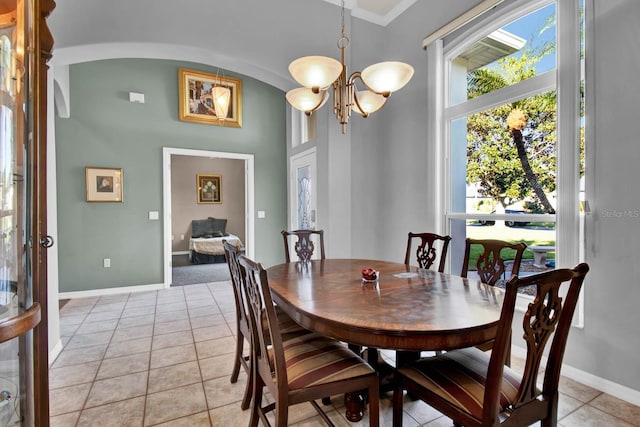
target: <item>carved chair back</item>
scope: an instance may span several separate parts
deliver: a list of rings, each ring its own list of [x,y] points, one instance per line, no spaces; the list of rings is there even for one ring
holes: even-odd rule
[[[248,408],[250,403],[253,380],[252,379],[250,356],[244,356],[244,348],[245,340],[250,344],[252,339],[247,305],[244,293],[244,273],[239,263],[239,256],[243,254],[244,250],[231,244],[227,241],[223,239],[223,244],[226,260],[229,267],[234,297],[236,313],[236,347],[234,363],[231,376],[231,383],[236,383],[238,378],[240,366],[242,366],[247,374],[248,378],[241,406],[243,410]]]
[[[562,362],[574,312],[584,279],[590,267],[583,262],[572,269],[559,269],[521,278],[514,276],[506,283],[506,293],[502,308],[500,322],[490,360],[485,387],[483,414],[483,419],[496,419],[500,410],[500,395],[505,361],[510,352],[512,323],[514,315],[518,290],[528,286],[535,286],[537,291],[534,301],[529,304],[523,318],[523,335],[527,349],[525,366],[515,399],[510,406],[510,411],[515,412],[521,410],[525,413],[538,415],[522,415],[529,419],[546,419],[549,410],[533,404],[535,400],[540,399],[553,406],[555,400],[555,410],[557,415],[558,386]],[[544,370],[544,379],[541,392],[537,386],[537,378],[546,345],[552,336],[551,345]],[[560,288],[565,282],[570,282],[566,296],[561,297]]]
[[[224,240],[223,245],[228,266],[230,271],[231,281],[233,288],[237,319],[238,323],[242,325],[243,332],[247,332],[246,339],[250,340],[249,331],[249,324],[248,313],[244,296],[243,285],[244,276],[239,263],[239,256],[243,254],[243,250],[229,243],[228,241]]]
[[[482,245],[482,251],[476,263],[477,273],[481,281],[486,284],[495,285],[497,281],[501,279],[506,272],[505,261],[505,251],[510,249],[515,251],[515,255],[510,272],[509,277],[519,274],[521,262],[524,251],[527,247],[525,243],[521,242],[515,244],[500,240],[489,239],[479,240],[466,238],[465,252],[461,275],[463,277],[467,277],[472,245]]]
[[[415,259],[419,267],[423,269],[429,269],[438,260],[438,272],[444,272],[448,248],[451,237],[426,232],[422,233],[417,233],[409,232],[404,262],[407,266],[411,261],[411,257],[412,241],[420,240],[415,252]],[[438,243],[440,247],[440,254],[438,259],[437,250]]]
[[[317,240],[320,251],[320,259],[325,259],[324,238],[324,234],[323,230],[294,230],[290,231],[282,230],[281,233],[284,239],[285,259],[286,262],[290,262],[290,252],[289,239],[293,240],[296,238],[294,245],[294,249],[300,261],[305,262],[310,261],[315,251],[315,245],[313,240]],[[313,236],[318,236],[315,238],[311,237]]]

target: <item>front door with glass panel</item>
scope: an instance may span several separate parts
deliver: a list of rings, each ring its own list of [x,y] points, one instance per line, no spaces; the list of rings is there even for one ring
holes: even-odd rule
[[[315,182],[316,180],[316,155],[315,148],[304,152],[291,158],[290,169],[291,184],[290,187],[290,204],[291,208],[290,219],[290,229],[316,229],[317,219]]]

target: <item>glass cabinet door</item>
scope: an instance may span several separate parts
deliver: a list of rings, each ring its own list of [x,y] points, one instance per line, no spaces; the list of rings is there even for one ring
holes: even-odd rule
[[[47,334],[42,307],[46,301],[46,247],[50,243],[37,235],[42,231],[38,225],[47,222],[39,214],[46,206],[46,199],[39,196],[46,182],[42,163],[46,141],[40,139],[38,111],[40,106],[39,90],[47,90],[34,83],[42,80],[39,49],[34,29],[38,22],[33,18],[39,15],[39,0],[8,0],[0,2],[0,426],[19,426],[48,425],[47,368],[47,341],[39,339]]]

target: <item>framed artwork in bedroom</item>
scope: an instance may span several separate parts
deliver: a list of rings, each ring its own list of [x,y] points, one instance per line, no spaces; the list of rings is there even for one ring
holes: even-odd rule
[[[197,174],[197,204],[207,204],[222,203],[221,196],[221,175]]]

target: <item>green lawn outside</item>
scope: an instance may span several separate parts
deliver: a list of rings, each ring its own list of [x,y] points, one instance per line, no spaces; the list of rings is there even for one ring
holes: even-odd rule
[[[467,226],[467,237],[475,239],[493,239],[502,240],[514,243],[523,242],[528,246],[555,246],[556,237],[554,224],[542,223],[533,223],[523,227],[506,227],[503,221],[496,221],[495,225],[491,226],[481,226],[470,221]],[[474,270],[479,256],[482,251],[481,247],[477,245],[472,245],[471,250],[469,264],[470,269]],[[515,250],[505,249],[502,254],[504,260],[513,260],[515,257]],[[523,259],[534,259],[533,251],[526,249],[523,255]],[[555,252],[548,253],[547,259],[555,259]]]

